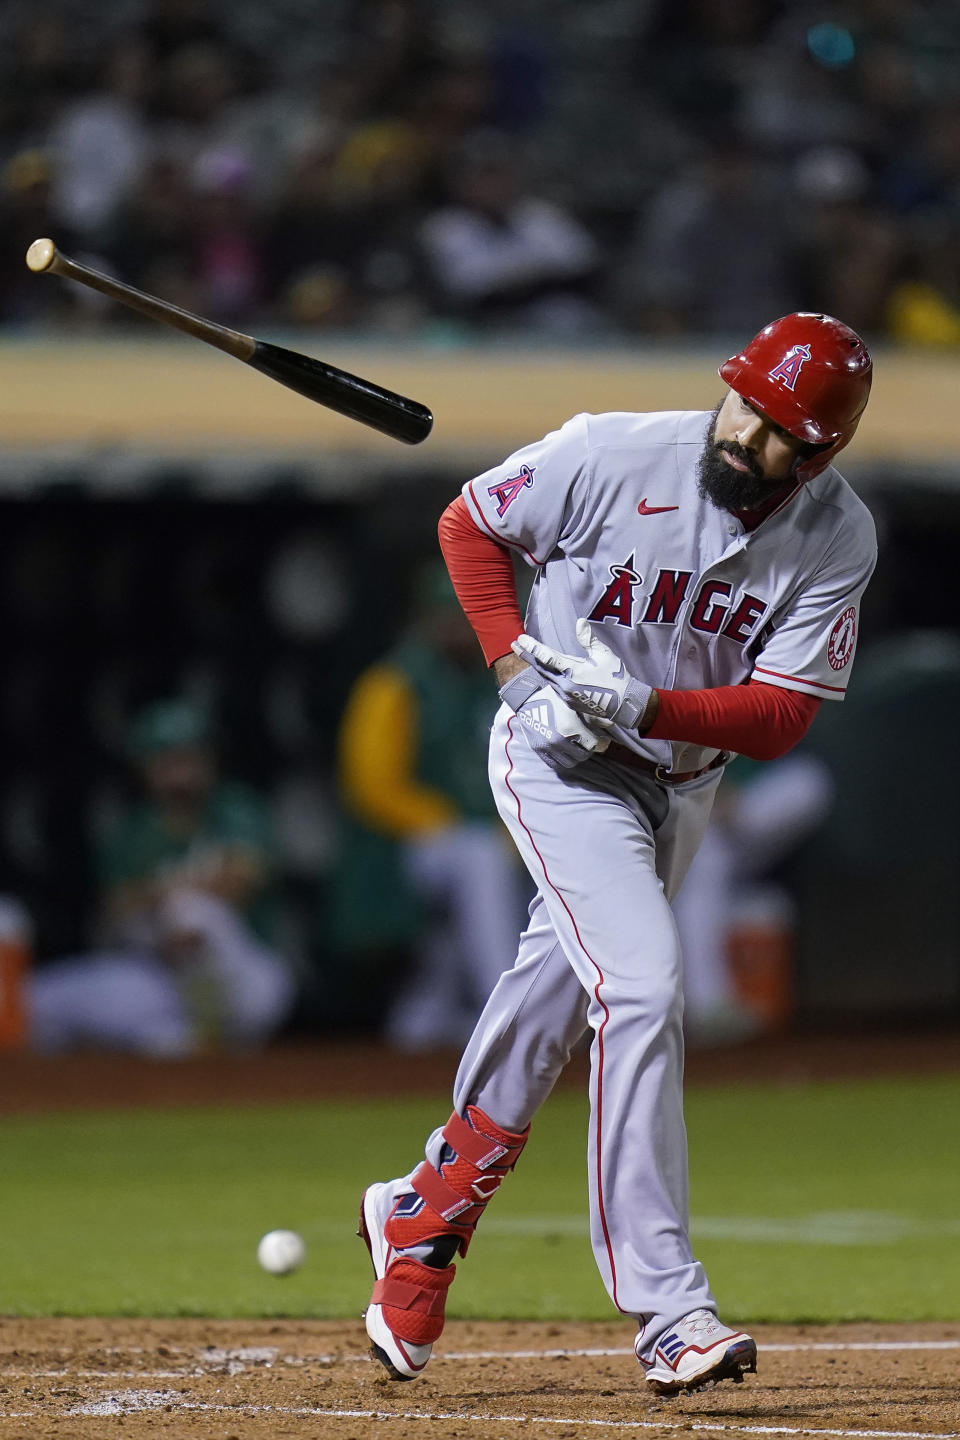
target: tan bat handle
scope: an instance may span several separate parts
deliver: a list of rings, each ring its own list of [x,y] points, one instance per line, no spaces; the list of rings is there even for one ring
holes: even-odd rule
[[[62,254],[50,238],[34,240],[27,251],[26,264],[35,273],[50,272],[79,282],[146,315],[214,346],[236,358],[248,362],[255,356],[256,342],[252,337],[207,320],[101,273]]]

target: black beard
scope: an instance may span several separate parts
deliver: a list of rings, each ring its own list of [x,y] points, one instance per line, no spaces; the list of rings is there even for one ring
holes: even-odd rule
[[[717,417],[720,409],[719,404],[714,411],[707,437],[698,462],[698,488],[702,497],[712,502],[716,507],[729,511],[756,509],[787,482],[783,481],[772,482],[768,480],[754,456],[737,442],[719,441],[715,439]],[[747,472],[741,471],[728,464],[723,457],[724,452],[749,466]]]

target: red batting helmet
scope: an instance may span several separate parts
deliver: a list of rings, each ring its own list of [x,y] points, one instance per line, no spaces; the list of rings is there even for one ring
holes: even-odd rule
[[[819,474],[852,438],[869,397],[873,364],[863,341],[853,330],[829,315],[799,311],[770,323],[739,353],[726,361],[719,369],[720,377],[739,395],[797,439],[821,447],[812,455],[800,457],[795,473],[804,482]]]

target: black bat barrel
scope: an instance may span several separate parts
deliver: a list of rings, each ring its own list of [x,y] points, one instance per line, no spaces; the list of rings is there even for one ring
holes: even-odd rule
[[[423,405],[314,358],[262,341],[257,341],[253,355],[247,363],[257,370],[298,393],[325,406],[407,444],[418,444],[427,438],[433,426],[433,414]]]

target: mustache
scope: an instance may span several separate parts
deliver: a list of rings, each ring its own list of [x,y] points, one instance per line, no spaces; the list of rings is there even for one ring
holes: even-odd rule
[[[757,480],[765,480],[765,473],[751,452],[737,442],[729,442],[715,439],[714,444],[716,449],[727,453],[734,459],[747,466],[750,474]]]

